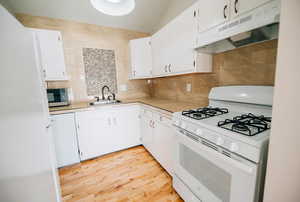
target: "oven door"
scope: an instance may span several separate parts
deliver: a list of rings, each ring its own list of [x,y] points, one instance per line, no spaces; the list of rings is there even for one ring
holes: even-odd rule
[[[176,130],[176,150],[175,173],[192,191],[202,202],[251,202],[255,201],[255,194],[257,171],[258,165],[245,159],[234,159],[219,152],[218,147],[194,135],[182,130]]]

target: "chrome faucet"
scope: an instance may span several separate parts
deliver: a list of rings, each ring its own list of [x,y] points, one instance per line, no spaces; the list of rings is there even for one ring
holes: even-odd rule
[[[105,96],[104,93],[105,89],[109,90],[107,91],[110,92],[110,90],[108,86],[106,85],[102,87],[102,100],[105,100]]]
[[[106,100],[104,93],[104,92],[106,88],[111,95],[109,95],[107,99],[110,100],[115,100],[115,94],[111,92],[108,86],[106,85],[102,87],[102,100]]]

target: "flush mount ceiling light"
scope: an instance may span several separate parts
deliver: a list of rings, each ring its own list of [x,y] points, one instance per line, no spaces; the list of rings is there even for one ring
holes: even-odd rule
[[[115,16],[121,16],[126,15],[133,11],[135,7],[135,0],[90,0],[93,7],[97,9],[99,11],[105,14]]]

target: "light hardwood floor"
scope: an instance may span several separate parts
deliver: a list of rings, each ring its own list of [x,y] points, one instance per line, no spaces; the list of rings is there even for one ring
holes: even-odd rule
[[[141,145],[130,149],[110,154],[91,160],[69,167],[63,168],[59,170],[63,201],[68,202],[80,201],[81,202],[103,201],[120,202],[157,202],[181,202],[183,201],[172,187],[172,181],[169,175]]]

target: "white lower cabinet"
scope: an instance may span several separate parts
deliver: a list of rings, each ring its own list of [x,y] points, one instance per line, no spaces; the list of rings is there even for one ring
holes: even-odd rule
[[[121,150],[141,144],[140,140],[139,117],[139,106],[135,105],[136,106],[126,106],[106,107],[101,107],[97,109],[89,111],[81,112],[76,113],[76,117],[78,132],[78,137],[80,152],[80,156],[81,160],[85,160],[97,157],[106,154]]]
[[[142,109],[141,118],[142,142],[145,147],[162,166],[172,175],[173,173],[173,140],[174,142],[173,135],[173,131],[171,121],[171,117],[168,116],[156,111],[152,111],[147,108]]]
[[[77,136],[75,122],[75,118],[74,113],[69,113],[71,114],[67,114],[55,115],[51,116],[52,124],[52,132],[55,146],[57,165],[58,168],[74,164],[81,162],[80,161],[78,150]]]
[[[162,166],[172,175],[173,171],[173,132],[170,115],[165,114],[146,106],[141,107],[138,103],[131,105],[123,105],[99,107],[95,107],[90,110],[73,113],[57,115],[52,115],[53,125],[53,132],[55,143],[58,167],[61,167],[77,163],[103,155],[125,149],[143,144],[144,146]]]

